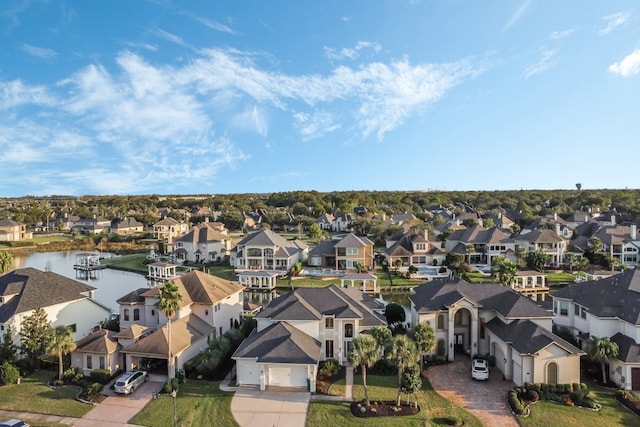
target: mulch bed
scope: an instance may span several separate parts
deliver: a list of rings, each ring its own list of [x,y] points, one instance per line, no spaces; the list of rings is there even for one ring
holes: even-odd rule
[[[417,414],[420,410],[419,405],[412,406],[403,404],[399,407],[395,406],[396,401],[372,401],[370,407],[366,407],[365,402],[351,402],[350,407],[351,413],[355,416],[360,418],[381,417],[399,417]]]
[[[328,376],[318,375],[316,383],[316,394],[323,394],[327,395],[330,386],[334,383],[341,379],[345,378],[346,372],[345,367],[341,367],[338,373],[334,375]]]

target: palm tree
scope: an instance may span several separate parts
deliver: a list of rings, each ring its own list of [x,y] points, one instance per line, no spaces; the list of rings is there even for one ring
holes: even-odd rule
[[[412,333],[412,337],[415,343],[417,349],[420,355],[420,371],[422,371],[422,356],[426,353],[432,352],[435,346],[436,342],[435,334],[432,328],[428,322],[421,322],[414,326]]]
[[[348,355],[348,359],[350,364],[355,367],[361,365],[364,392],[365,394],[366,406],[370,406],[370,404],[366,379],[366,371],[367,367],[371,367],[380,357],[377,340],[370,335],[361,334],[352,340],[352,350]]]
[[[169,379],[173,378],[175,374],[173,367],[173,359],[171,347],[171,320],[172,318],[179,308],[182,297],[178,288],[173,281],[169,281],[159,288],[160,292],[159,310],[165,313],[167,320],[168,350],[168,358],[167,362],[168,374]]]
[[[73,339],[73,333],[71,329],[66,326],[61,325],[54,328],[51,338],[46,349],[47,353],[53,356],[58,356],[59,374],[58,380],[62,380],[63,372],[63,356],[74,351],[77,347]]]
[[[1,275],[8,272],[12,270],[13,266],[13,259],[12,255],[8,252],[4,251],[0,251],[0,275]]]
[[[494,278],[497,278],[500,283],[504,286],[510,286],[514,280],[518,270],[516,264],[507,259],[502,257],[499,257],[494,260],[492,267],[492,274]]]
[[[403,335],[399,335],[393,338],[391,347],[386,357],[394,362],[398,368],[398,384],[396,406],[400,406],[401,393],[402,387],[402,379],[405,369],[417,365],[419,355],[415,343],[405,336]]]
[[[595,362],[600,363],[602,372],[602,378],[603,384],[606,384],[606,371],[605,366],[610,360],[619,356],[619,346],[614,342],[610,341],[610,337],[604,337],[600,338],[592,336],[588,347],[588,358]]]

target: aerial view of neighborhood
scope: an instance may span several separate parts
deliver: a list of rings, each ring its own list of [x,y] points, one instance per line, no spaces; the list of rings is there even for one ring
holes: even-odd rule
[[[0,427],[326,427],[396,426],[435,427],[640,427],[640,119],[640,4],[635,0],[492,1],[374,0],[360,1],[224,0],[2,0],[0,8]]]

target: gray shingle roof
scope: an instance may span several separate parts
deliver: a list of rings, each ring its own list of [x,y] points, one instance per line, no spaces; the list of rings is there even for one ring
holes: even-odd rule
[[[498,318],[495,318],[486,324],[487,328],[501,339],[503,342],[508,343],[520,354],[525,355],[535,354],[549,345],[554,343],[562,348],[570,354],[584,354],[584,352],[573,345],[533,322],[529,320],[518,320],[507,324],[503,322]]]
[[[598,317],[616,317],[635,325],[640,325],[640,269],[636,268],[598,280],[569,285],[558,290],[551,296],[555,298],[568,299],[588,309],[591,314]]]
[[[617,333],[611,337],[611,341],[617,344],[619,348],[619,354],[618,359],[624,362],[629,363],[640,363],[640,345],[636,343],[633,339],[621,333]]]
[[[15,314],[30,311],[40,307],[44,307],[89,298],[83,293],[95,290],[96,288],[68,278],[53,272],[43,272],[34,268],[24,268],[15,270],[0,277],[0,295],[5,296],[15,295],[5,304],[0,305],[0,323],[4,323]]]
[[[76,342],[77,347],[77,351],[81,352],[109,354],[114,353],[120,346],[115,338],[115,332],[104,329],[100,329],[88,335]]]
[[[367,238],[363,236],[357,236],[352,233],[348,233],[345,237],[335,244],[335,247],[343,248],[352,247],[350,248],[356,247],[360,247],[373,246],[373,242],[372,242]]]
[[[320,358],[321,348],[321,343],[317,340],[285,322],[280,322],[270,326],[259,332],[254,331],[245,339],[232,356],[234,358],[256,358],[259,363],[282,363],[305,364],[316,364]]]
[[[414,294],[409,296],[418,312],[431,312],[444,310],[464,297],[484,310],[492,310],[507,318],[517,319],[524,318],[548,318],[553,316],[545,310],[540,307],[528,298],[510,288],[497,284],[472,284],[460,279],[437,279],[414,288]]]

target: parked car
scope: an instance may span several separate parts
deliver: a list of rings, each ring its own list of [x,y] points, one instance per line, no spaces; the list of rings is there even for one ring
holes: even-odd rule
[[[114,387],[114,391],[117,393],[126,394],[127,395],[132,393],[149,378],[146,371],[128,371],[119,377],[115,382]]]
[[[474,359],[472,362],[472,378],[475,380],[489,380],[489,370],[487,361],[484,359]]]
[[[30,424],[27,423],[23,421],[16,419],[10,419],[8,420],[0,421],[0,427],[30,427]]]

